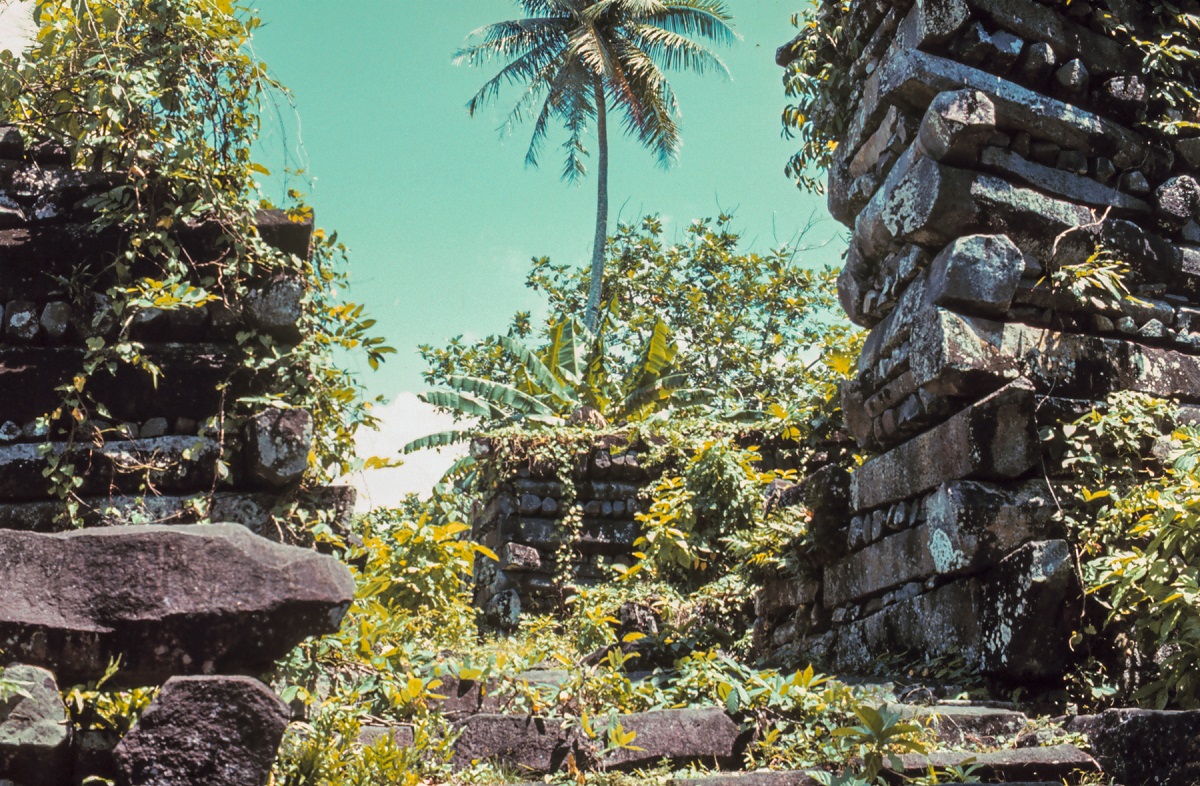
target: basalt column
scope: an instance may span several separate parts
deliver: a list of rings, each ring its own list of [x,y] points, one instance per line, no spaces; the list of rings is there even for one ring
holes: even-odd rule
[[[1200,188],[1193,177],[1200,160],[1200,139],[1165,141],[1139,129],[1150,91],[1139,71],[1140,57],[1103,32],[1102,15],[1136,13],[1138,4],[1020,0],[859,0],[852,4],[848,26],[865,51],[855,67],[855,113],[840,142],[829,180],[831,213],[853,230],[838,293],[848,316],[871,332],[842,400],[848,429],[871,458],[850,475],[841,512],[820,511],[824,572],[789,604],[773,598],[759,631],[778,660],[816,660],[834,668],[859,671],[895,653],[959,656],[984,673],[1015,682],[1054,677],[1065,668],[1079,595],[1071,545],[1055,523],[1053,485],[1062,472],[1044,457],[1039,430],[1086,412],[1112,392],[1129,390],[1200,404]],[[1099,250],[1126,264],[1132,299],[1094,297],[1057,284],[1056,271],[1086,262]],[[793,57],[790,45],[779,52],[782,64]]]

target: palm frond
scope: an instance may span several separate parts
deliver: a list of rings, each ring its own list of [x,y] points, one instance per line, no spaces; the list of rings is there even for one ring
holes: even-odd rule
[[[403,446],[400,453],[407,455],[425,449],[447,447],[464,441],[470,438],[472,432],[466,431],[443,431],[413,440]]]
[[[505,412],[495,405],[487,401],[483,401],[468,394],[456,391],[431,391],[419,395],[420,399],[434,406],[450,410],[459,414],[491,420],[505,417]]]
[[[545,362],[556,375],[564,379],[570,386],[577,387],[581,382],[581,375],[584,369],[581,349],[578,340],[579,326],[574,319],[566,319],[553,324],[549,331],[550,343],[543,357]]]
[[[621,401],[614,412],[612,419],[616,422],[637,419],[666,406],[674,396],[675,391],[685,388],[689,382],[685,374],[675,374],[662,377],[629,392]]]
[[[523,415],[555,415],[554,410],[544,403],[512,386],[475,377],[461,376],[452,376],[446,379],[446,384],[455,390],[475,395],[500,408],[506,408]]]
[[[706,47],[677,32],[652,24],[639,24],[633,28],[631,38],[638,48],[647,55],[665,71],[692,71],[703,75],[711,70],[718,71],[728,78],[729,74],[727,66],[719,57]]]
[[[704,38],[722,46],[729,46],[741,39],[730,23],[732,16],[723,2],[715,0],[664,0],[667,10],[647,21],[665,29],[687,36]]]
[[[497,339],[502,347],[517,357],[525,371],[548,393],[561,401],[568,403],[574,403],[576,399],[574,392],[555,376],[551,369],[538,357],[536,353],[523,344],[508,336],[501,336]]]

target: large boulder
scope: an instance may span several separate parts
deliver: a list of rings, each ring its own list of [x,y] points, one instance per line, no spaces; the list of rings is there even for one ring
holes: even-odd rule
[[[0,636],[10,657],[53,670],[65,685],[101,678],[112,659],[121,658],[114,685],[134,686],[160,684],[171,676],[190,674],[258,674],[308,636],[335,632],[354,597],[354,583],[350,572],[334,558],[303,549],[273,543],[235,524],[103,528],[50,535],[0,530],[0,564],[5,565],[5,581],[0,584]]]
[[[0,679],[15,689],[10,691],[0,690],[0,778],[11,778],[25,786],[48,786],[59,783],[62,777],[70,735],[66,711],[53,675],[44,669],[17,664],[0,671]]]
[[[266,784],[289,718],[288,707],[259,681],[244,677],[179,677],[169,680],[132,730],[121,740],[114,753],[118,785],[123,786],[260,786]]]

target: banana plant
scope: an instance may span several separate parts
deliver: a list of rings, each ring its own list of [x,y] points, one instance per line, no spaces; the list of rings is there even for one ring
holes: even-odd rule
[[[609,423],[636,422],[673,407],[703,405],[712,395],[711,391],[689,388],[686,375],[675,371],[679,350],[668,325],[659,319],[625,378],[614,378],[604,339],[608,318],[594,334],[575,319],[565,319],[550,325],[547,344],[537,351],[508,336],[494,339],[515,361],[509,383],[463,375],[446,378],[447,389],[425,393],[420,397],[429,404],[490,426],[520,422],[534,426],[558,426],[566,424],[574,414],[586,408],[594,409]],[[467,439],[470,430],[443,431],[412,441],[402,448],[405,454],[426,448],[447,446]]]

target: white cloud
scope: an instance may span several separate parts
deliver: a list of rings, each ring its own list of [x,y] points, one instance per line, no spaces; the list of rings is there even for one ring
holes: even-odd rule
[[[438,450],[425,450],[403,458],[404,465],[395,469],[365,470],[345,479],[359,491],[358,509],[362,511],[394,505],[410,492],[426,497],[454,461],[467,454],[467,446],[462,444]],[[374,456],[397,458],[401,448],[410,441],[429,434],[456,428],[453,417],[438,412],[433,406],[420,400],[415,393],[403,392],[376,413],[381,421],[379,431],[360,431],[357,442],[358,455],[363,458]]]
[[[32,15],[32,9],[33,3],[29,0],[21,0],[21,2],[0,3],[0,50],[10,50],[18,54],[22,52],[31,41],[35,33]]]

